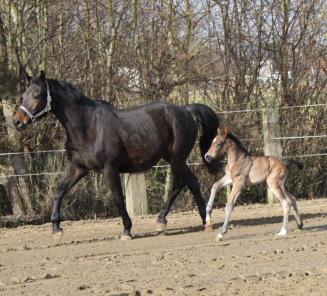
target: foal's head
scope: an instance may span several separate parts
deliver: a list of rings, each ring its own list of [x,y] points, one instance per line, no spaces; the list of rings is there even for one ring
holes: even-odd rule
[[[33,78],[26,74],[25,74],[27,82],[27,87],[25,91],[21,97],[21,104],[19,108],[16,112],[13,118],[14,125],[19,129],[25,126],[30,123],[34,122],[38,118],[39,118],[48,112],[51,108],[51,97],[49,91],[49,87],[45,77],[45,73],[41,70],[39,78]]]
[[[219,127],[218,129],[216,137],[214,138],[210,148],[209,149],[205,156],[206,161],[209,162],[210,162],[222,156],[226,153],[228,148],[227,137],[228,135],[226,127],[222,132]]]

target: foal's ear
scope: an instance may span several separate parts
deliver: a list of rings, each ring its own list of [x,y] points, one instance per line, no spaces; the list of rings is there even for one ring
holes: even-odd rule
[[[217,130],[217,135],[221,134],[221,131],[219,127]]]
[[[45,82],[46,78],[45,73],[42,69],[40,72],[39,80],[42,82]]]
[[[29,84],[32,78],[31,75],[30,77],[26,71],[24,71],[24,77],[27,84]]]
[[[227,138],[228,130],[225,126],[224,131],[224,138],[226,139]]]

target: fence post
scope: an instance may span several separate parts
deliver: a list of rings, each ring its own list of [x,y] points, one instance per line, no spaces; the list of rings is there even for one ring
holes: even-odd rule
[[[139,173],[137,174],[124,174],[124,182],[126,201],[126,207],[129,215],[134,216],[143,215],[148,214],[148,207],[146,190],[145,175],[144,173]]]
[[[277,158],[282,158],[282,150],[281,141],[273,138],[280,136],[279,116],[279,112],[277,104],[273,104],[275,100],[269,102],[269,104],[264,109],[263,107],[262,116],[263,137],[264,141],[264,151],[265,155],[269,155],[279,157]],[[267,203],[274,203],[275,201],[272,193],[268,188],[267,193]]]

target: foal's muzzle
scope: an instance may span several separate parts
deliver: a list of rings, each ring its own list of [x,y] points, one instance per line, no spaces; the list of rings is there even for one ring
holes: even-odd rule
[[[205,160],[209,163],[213,161],[213,157],[208,154],[205,155]]]

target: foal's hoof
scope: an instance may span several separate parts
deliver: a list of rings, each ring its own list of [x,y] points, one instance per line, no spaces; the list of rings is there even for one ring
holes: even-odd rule
[[[59,227],[59,228],[55,230],[54,229],[52,233],[53,235],[53,240],[56,242],[62,241],[61,240],[63,237],[63,229]]]
[[[302,230],[303,228],[303,222],[300,223],[302,224],[297,224],[298,229]]]
[[[287,235],[287,231],[284,229],[283,229],[275,235],[278,237],[282,237]]]
[[[124,241],[132,240],[132,236],[129,234],[122,234],[120,238],[123,242]]]
[[[223,237],[224,236],[220,233],[219,232],[215,239],[215,241],[221,241]]]
[[[156,230],[160,233],[164,232],[165,231],[167,227],[167,223],[162,223],[158,222],[156,228]]]
[[[211,224],[205,224],[205,231],[211,232],[212,230],[213,232],[213,224],[209,223]]]

